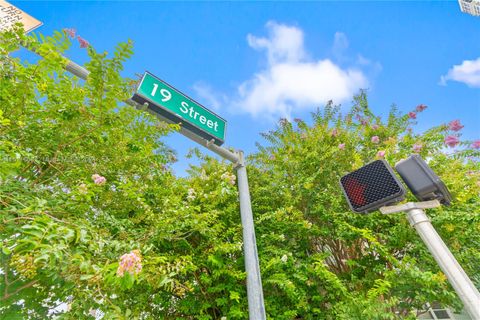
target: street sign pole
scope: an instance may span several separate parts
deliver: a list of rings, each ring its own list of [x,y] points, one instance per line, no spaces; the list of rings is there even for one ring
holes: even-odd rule
[[[424,209],[438,207],[442,204],[437,200],[416,203],[408,203],[395,206],[385,207],[379,210],[384,214],[388,214],[405,211],[410,225],[415,228],[417,232],[444,273],[452,286],[463,303],[466,310],[472,319],[480,319],[480,293],[450,251],[436,231],[427,215],[425,214]]]
[[[243,230],[244,253],[245,261],[245,268],[247,271],[247,292],[250,320],[266,319],[262,286],[257,249],[254,229],[253,216],[251,205],[246,167],[244,159],[244,155],[242,151],[238,152],[239,160],[236,166],[238,181],[238,186],[240,202],[240,207]]]
[[[243,234],[243,244],[245,264],[245,269],[247,276],[247,293],[249,312],[249,320],[265,320],[266,316],[259,263],[251,204],[246,166],[243,151],[233,152],[214,143],[214,139],[209,141],[202,138],[181,126],[180,133],[195,142],[212,151],[223,158],[233,163],[237,172],[238,188],[240,203],[240,211]],[[80,78],[86,80],[89,74],[89,71],[68,59],[66,70]],[[172,121],[163,117],[157,113],[148,108],[148,101],[143,106],[129,98],[125,103],[138,109],[144,110],[156,116],[163,121],[171,123]]]

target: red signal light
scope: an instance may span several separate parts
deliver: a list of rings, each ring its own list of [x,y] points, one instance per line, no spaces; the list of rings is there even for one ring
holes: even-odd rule
[[[404,187],[394,173],[392,169],[385,160],[378,160],[368,164],[361,168],[344,176],[340,179],[340,183],[345,196],[352,210],[356,212],[367,213],[376,210],[381,207],[404,199],[405,191]]]
[[[352,202],[357,206],[362,206],[366,204],[365,194],[364,194],[366,187],[366,186],[361,184],[358,180],[352,177],[350,177],[345,180],[344,185],[345,190],[351,199]]]

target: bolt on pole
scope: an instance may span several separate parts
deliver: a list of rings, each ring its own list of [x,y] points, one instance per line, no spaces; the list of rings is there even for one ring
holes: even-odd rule
[[[472,319],[476,320],[480,319],[480,293],[463,269],[452,254],[432,225],[430,220],[423,209],[437,207],[441,204],[436,200],[418,203],[409,203],[396,206],[382,208],[380,211],[385,214],[395,213],[396,212],[405,211],[410,225],[415,228],[418,233],[439,266],[444,273],[464,305],[465,309]]]
[[[243,151],[240,151],[235,153],[225,148],[215,145],[212,141],[208,141],[181,127],[180,133],[195,142],[205,147],[225,159],[233,163],[237,172],[239,199],[240,197],[240,211],[243,234],[245,268],[247,276],[247,294],[250,320],[265,320],[266,316],[261,278],[252,211],[247,174]],[[80,78],[86,80],[90,72],[74,62],[67,59],[66,70]],[[170,123],[172,122],[147,109],[130,99],[124,102],[139,109],[145,109],[162,120]]]

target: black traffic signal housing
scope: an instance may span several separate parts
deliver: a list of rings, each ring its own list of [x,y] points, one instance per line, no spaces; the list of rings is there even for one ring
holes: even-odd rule
[[[399,161],[395,166],[395,168],[407,186],[419,201],[425,201],[437,199],[444,205],[449,205],[452,199],[451,195],[445,185],[427,164],[419,155],[413,155],[406,159]]]
[[[352,210],[359,213],[366,213],[374,211],[384,206],[401,201],[405,198],[405,189],[400,181],[394,173],[393,170],[384,159],[374,161],[353,172],[347,174],[340,179],[341,188]]]

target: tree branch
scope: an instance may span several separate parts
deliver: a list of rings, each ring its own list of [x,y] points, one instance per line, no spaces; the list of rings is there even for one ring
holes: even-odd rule
[[[38,280],[34,280],[24,285],[13,292],[11,293],[5,293],[5,294],[0,300],[1,301],[5,300],[16,294],[22,290],[28,288],[28,287],[32,287],[34,285],[38,282]]]

